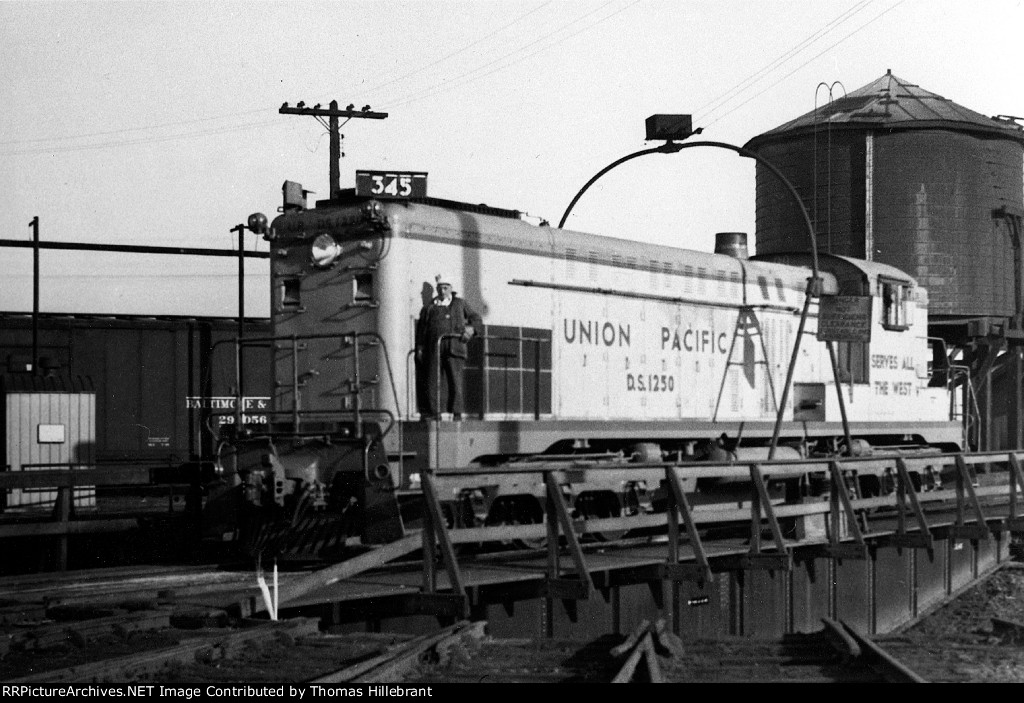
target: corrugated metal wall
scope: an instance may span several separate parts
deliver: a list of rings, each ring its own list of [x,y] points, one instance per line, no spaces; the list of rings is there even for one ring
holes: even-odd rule
[[[67,468],[68,464],[91,465],[95,459],[95,418],[96,396],[92,393],[6,392],[4,396],[5,440],[5,464],[13,471]],[[7,492],[6,501],[7,508],[51,508],[56,498],[56,491],[44,489],[14,489]],[[95,506],[95,489],[75,489],[75,508]]]

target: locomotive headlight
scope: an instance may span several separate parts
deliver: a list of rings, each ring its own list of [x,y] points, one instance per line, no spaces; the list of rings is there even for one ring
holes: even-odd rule
[[[268,218],[262,213],[257,212],[249,215],[247,224],[249,229],[255,234],[260,235],[264,235],[267,233],[268,225]]]
[[[311,249],[311,257],[314,265],[321,268],[325,268],[329,266],[340,257],[343,252],[341,245],[329,234],[320,234],[313,242]]]
[[[366,219],[372,222],[379,222],[384,220],[384,212],[382,204],[378,201],[372,200],[363,204],[363,212]]]

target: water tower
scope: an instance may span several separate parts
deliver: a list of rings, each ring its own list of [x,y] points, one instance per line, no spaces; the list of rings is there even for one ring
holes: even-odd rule
[[[749,141],[745,146],[777,166],[796,187],[813,221],[819,251],[887,263],[912,275],[929,291],[931,336],[944,338],[959,361],[969,366],[976,386],[990,385],[993,366],[1020,364],[1019,353],[1004,354],[1023,338],[1024,268],[1021,241],[1021,222],[1024,210],[1024,129],[1011,118],[984,116],[889,73],[875,81]],[[756,254],[766,254],[807,249],[803,217],[775,177],[758,164],[756,191]],[[1014,408],[1021,408],[1019,371],[1013,403]],[[1006,424],[1011,435],[1023,423],[1014,418]]]

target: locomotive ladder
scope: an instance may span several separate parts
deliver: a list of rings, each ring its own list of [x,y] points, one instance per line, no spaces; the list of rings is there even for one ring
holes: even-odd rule
[[[729,372],[730,366],[746,366],[746,361],[733,361],[733,355],[737,339],[742,331],[745,340],[757,337],[760,344],[762,355],[762,360],[754,359],[753,366],[761,365],[765,366],[765,373],[771,394],[774,410],[778,412],[778,401],[776,395],[763,334],[759,321],[752,307],[748,306],[742,306],[738,314],[717,399],[712,421],[717,421],[717,417]]]

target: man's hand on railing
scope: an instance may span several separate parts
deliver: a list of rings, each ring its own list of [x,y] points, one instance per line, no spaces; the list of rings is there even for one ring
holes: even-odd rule
[[[461,340],[464,342],[467,342],[474,336],[475,332],[474,327],[467,325],[464,330],[461,336]]]

